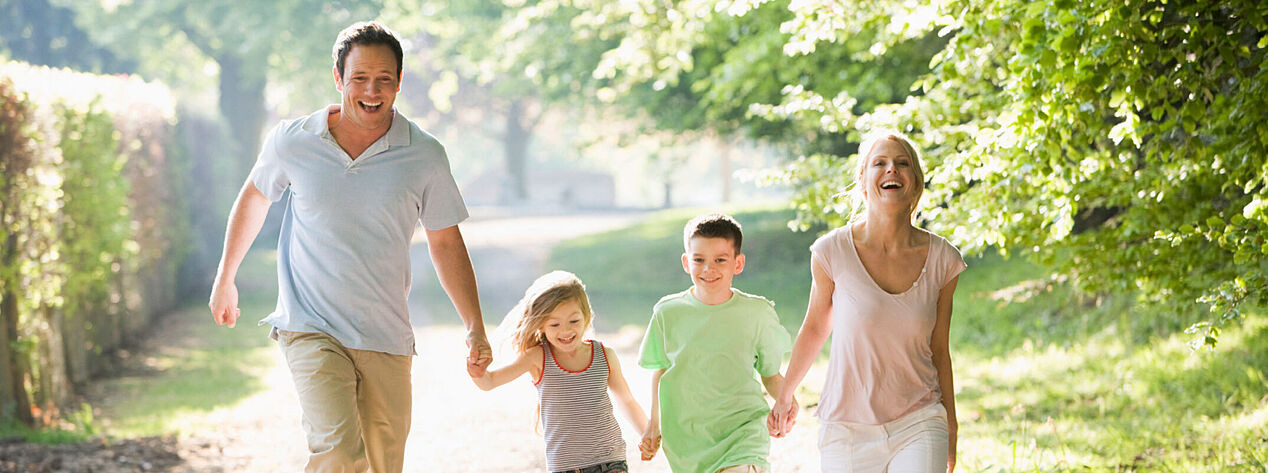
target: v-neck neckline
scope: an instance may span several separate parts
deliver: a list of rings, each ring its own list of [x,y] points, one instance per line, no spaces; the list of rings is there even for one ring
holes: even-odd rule
[[[907,295],[921,283],[924,278],[930,264],[934,247],[933,235],[928,232],[924,232],[929,234],[929,247],[920,273],[910,286],[901,292],[895,293],[886,290],[878,284],[875,278],[863,263],[861,257],[858,252],[854,239],[852,226],[847,226],[844,229],[847,234],[847,240],[857,263],[862,271],[875,289],[887,295],[892,296],[899,297]]]

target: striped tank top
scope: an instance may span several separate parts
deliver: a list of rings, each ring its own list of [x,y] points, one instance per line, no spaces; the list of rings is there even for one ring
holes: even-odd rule
[[[573,470],[609,462],[625,460],[625,444],[613,413],[613,406],[607,391],[609,368],[602,344],[597,341],[589,341],[592,348],[590,364],[584,369],[576,372],[563,369],[555,359],[548,343],[543,343],[543,374],[537,385],[546,448],[547,466],[550,471]]]

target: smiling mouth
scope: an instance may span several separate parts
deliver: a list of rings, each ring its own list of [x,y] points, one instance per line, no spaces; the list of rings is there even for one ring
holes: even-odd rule
[[[370,102],[358,101],[358,105],[365,111],[370,113],[374,113],[378,111],[382,107],[383,103],[382,101],[378,102]]]
[[[566,338],[561,337],[557,339],[561,344],[566,344],[570,343],[576,339],[576,335],[573,335]]]
[[[895,181],[890,181],[881,184],[880,188],[885,190],[900,189],[904,186],[900,183]]]

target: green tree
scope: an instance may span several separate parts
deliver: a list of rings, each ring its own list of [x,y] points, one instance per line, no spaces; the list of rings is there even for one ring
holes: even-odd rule
[[[120,59],[112,52],[93,44],[86,33],[75,24],[73,12],[66,8],[51,5],[48,0],[0,0],[0,55],[33,64],[70,68],[100,73],[122,73],[134,70],[135,64]]]
[[[143,73],[153,74],[172,84],[201,84],[208,61],[215,63],[218,107],[238,145],[236,155],[248,163],[258,152],[268,105],[266,90],[270,82],[286,87],[289,105],[312,106],[333,93],[330,56],[331,46],[338,32],[353,22],[377,18],[381,8],[380,2],[373,0],[352,0],[333,2],[315,0],[289,0],[257,2],[139,0],[128,2],[74,2],[60,0],[78,13],[78,22],[91,32],[96,40],[120,54],[137,60]]]
[[[657,127],[673,130],[743,131],[785,146],[801,156],[767,177],[794,185],[798,227],[844,223],[852,206],[837,196],[852,183],[854,146],[863,131],[886,126],[909,133],[925,149],[930,187],[922,216],[925,223],[973,252],[992,247],[1006,253],[1026,253],[1057,268],[1082,289],[1095,293],[1134,293],[1164,309],[1168,321],[1189,323],[1207,344],[1214,343],[1220,325],[1239,316],[1237,305],[1248,300],[1268,303],[1264,274],[1268,251],[1267,130],[1259,117],[1268,99],[1267,4],[1254,1],[1059,1],[1051,2],[960,0],[925,5],[906,2],[643,0],[624,2],[550,0],[518,6],[507,37],[579,48],[602,45],[589,74],[548,74],[538,84],[560,81],[650,118]],[[564,35],[532,34],[537,23],[568,26]],[[1195,317],[1196,300],[1212,310],[1213,317]]]

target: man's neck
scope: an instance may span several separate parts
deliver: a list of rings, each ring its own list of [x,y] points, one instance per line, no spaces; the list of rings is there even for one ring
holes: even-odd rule
[[[328,116],[328,129],[338,145],[346,152],[351,159],[357,159],[367,148],[386,134],[390,130],[391,120],[383,127],[372,129],[361,127],[350,121],[344,120],[342,112],[336,107],[332,107],[331,112]]]

